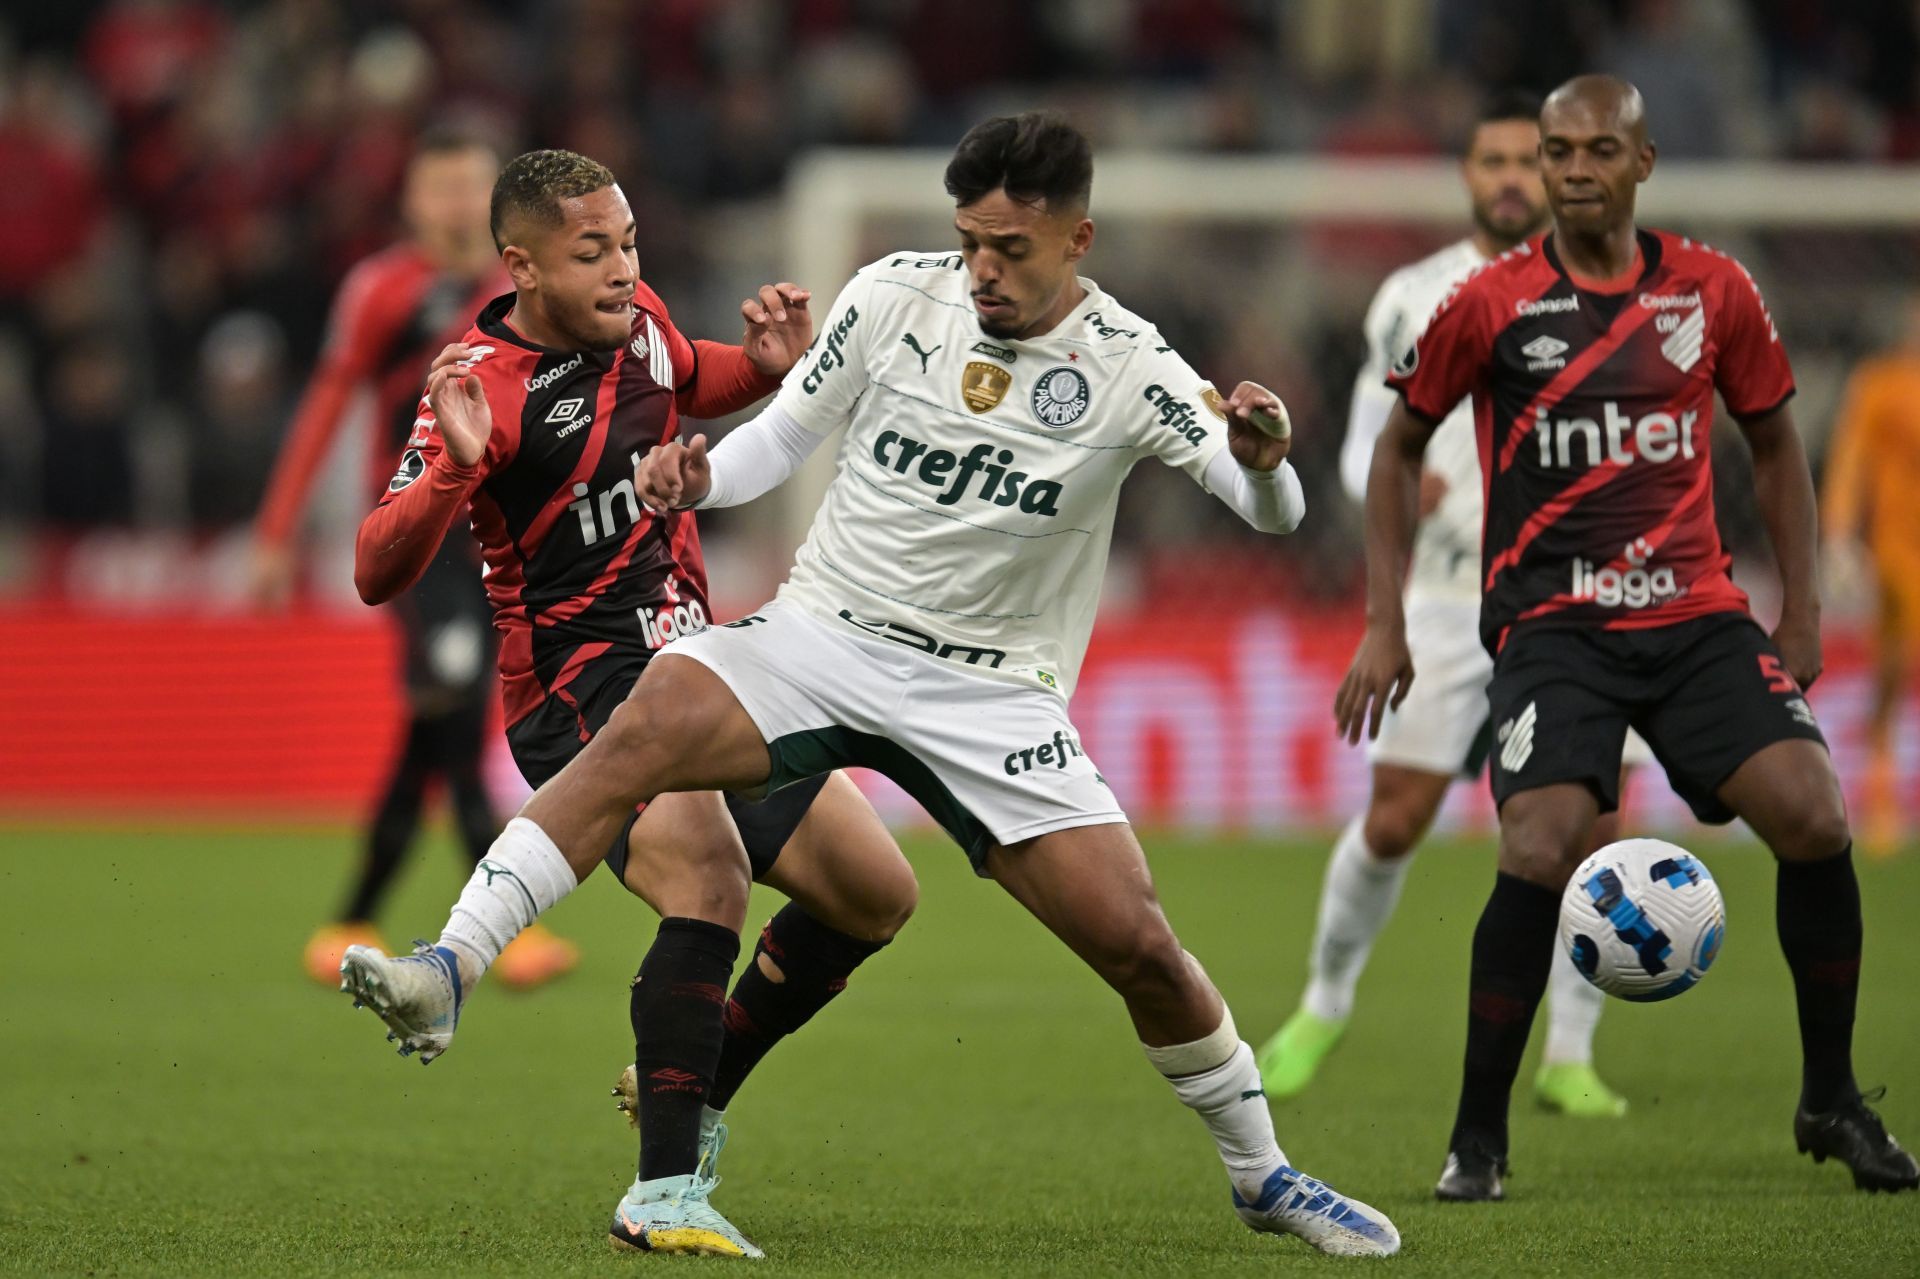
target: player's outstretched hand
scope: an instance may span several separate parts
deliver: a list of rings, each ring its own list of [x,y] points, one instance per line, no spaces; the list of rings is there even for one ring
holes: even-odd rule
[[[465,363],[455,361],[444,364],[437,360],[428,382],[428,400],[449,457],[460,466],[469,467],[478,463],[484,454],[491,431],[491,411],[479,379]]]
[[[428,371],[429,378],[444,368],[469,362],[471,358],[471,349],[464,342],[455,342],[446,345],[433,361]]]
[[[741,311],[746,324],[742,345],[748,359],[761,374],[776,378],[784,377],[813,341],[813,325],[809,308],[810,292],[791,283],[760,286],[757,297],[742,302]]]
[[[1219,404],[1228,424],[1230,451],[1240,465],[1251,470],[1272,471],[1286,458],[1290,449],[1291,424],[1286,408],[1274,393],[1252,382],[1243,381]]]
[[[1351,744],[1359,741],[1363,728],[1369,740],[1377,737],[1385,710],[1398,707],[1405,698],[1415,677],[1402,623],[1397,625],[1370,625],[1336,696],[1334,711],[1338,734]]]
[[[676,439],[664,445],[654,446],[640,462],[635,474],[635,487],[640,500],[651,509],[665,511],[690,506],[706,496],[711,488],[711,468],[707,454],[707,436],[697,433],[686,445]]]

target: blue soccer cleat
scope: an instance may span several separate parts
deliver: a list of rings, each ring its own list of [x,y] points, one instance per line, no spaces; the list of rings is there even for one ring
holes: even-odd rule
[[[400,1056],[418,1055],[424,1066],[447,1050],[457,1024],[464,996],[457,961],[451,950],[417,941],[413,955],[394,957],[368,946],[349,946],[340,964],[341,990],[354,995],[354,1007],[370,1007],[389,1028],[388,1042],[398,1041]]]
[[[1232,1203],[1243,1221],[1257,1232],[1296,1235],[1324,1253],[1340,1256],[1393,1256],[1400,1248],[1400,1235],[1387,1216],[1361,1201],[1345,1197],[1323,1183],[1283,1164],[1268,1176],[1256,1201],[1249,1203],[1235,1190]]]

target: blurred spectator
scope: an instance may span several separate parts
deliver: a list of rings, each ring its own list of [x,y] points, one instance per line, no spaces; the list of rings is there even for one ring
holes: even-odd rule
[[[127,355],[118,342],[89,336],[63,347],[55,358],[41,395],[44,436],[41,448],[41,517],[51,526],[68,529],[130,522],[134,513],[135,477],[133,427],[134,371]]]
[[[283,335],[273,320],[259,312],[235,312],[224,317],[207,333],[199,352],[197,405],[189,423],[189,513],[196,527],[222,527],[251,519],[275,458],[282,425],[291,411]]]

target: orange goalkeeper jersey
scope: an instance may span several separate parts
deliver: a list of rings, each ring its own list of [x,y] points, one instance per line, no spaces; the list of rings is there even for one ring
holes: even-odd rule
[[[1882,568],[1920,566],[1920,356],[1887,355],[1862,363],[1852,375],[1834,431],[1822,501],[1822,521],[1829,534],[1863,538]]]

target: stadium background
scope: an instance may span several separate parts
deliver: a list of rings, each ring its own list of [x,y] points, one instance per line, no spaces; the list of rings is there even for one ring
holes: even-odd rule
[[[1846,206],[1850,182],[1903,181],[1920,149],[1916,17],[1908,4],[1728,1],[1136,0],[1126,3],[899,0],[582,0],[561,4],[119,1],[16,9],[0,29],[0,813],[43,817],[78,812],[354,821],[370,802],[397,726],[391,635],[350,591],[350,535],[365,506],[358,440],[344,441],[308,528],[305,585],[291,612],[256,613],[243,596],[251,517],[343,270],[395,235],[394,195],[411,139],[423,124],[448,120],[487,130],[505,150],[560,144],[597,156],[617,172],[639,215],[642,271],[689,333],[731,338],[737,301],[754,284],[794,273],[789,176],[824,148],[944,148],[981,115],[1042,104],[1067,108],[1109,156],[1124,149],[1261,161],[1445,161],[1489,86],[1547,87],[1580,68],[1616,69],[1644,86],[1664,161],[1819,166],[1749,170]],[[1324,828],[1363,795],[1364,761],[1331,741],[1327,705],[1358,628],[1359,519],[1333,474],[1366,301],[1383,273],[1460,232],[1374,208],[1347,218],[1110,222],[1089,269],[1215,378],[1265,380],[1291,404],[1311,514],[1296,536],[1263,540],[1171,470],[1142,467],[1124,497],[1107,602],[1075,713],[1108,778],[1141,820],[1201,829]],[[1708,237],[1744,258],[1765,288],[1802,383],[1797,412],[1818,466],[1838,391],[1852,362],[1896,333],[1920,248],[1920,197],[1912,225],[1821,229],[1767,224],[1764,182]],[[792,511],[770,503],[704,520],[723,616],[766,597],[791,547]],[[1865,686],[1855,592],[1829,600],[1829,672],[1813,698],[1849,768]],[[1719,492],[1741,579],[1766,609],[1771,567],[1740,484]],[[870,218],[857,229],[860,256],[946,244],[939,220]],[[1646,826],[1689,829],[1664,786],[1649,778],[1635,793]],[[1485,826],[1484,788],[1461,787],[1448,820]],[[1725,476],[1745,466],[1737,434],[1723,426],[1715,454]],[[888,815],[917,821],[910,803],[877,784]],[[1920,740],[1908,729],[1900,756],[1911,783]],[[519,785],[502,753],[494,769],[504,799]],[[800,282],[831,294],[845,274]]]

